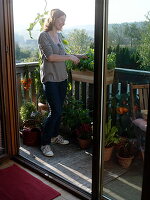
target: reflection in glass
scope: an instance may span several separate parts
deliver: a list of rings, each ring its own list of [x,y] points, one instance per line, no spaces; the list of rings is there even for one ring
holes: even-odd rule
[[[109,1],[108,26],[108,38],[107,45],[108,49],[107,62],[107,72],[106,76],[107,89],[106,116],[105,131],[104,129],[106,147],[111,147],[111,155],[107,158],[105,157],[106,150],[104,150],[104,171],[103,194],[111,199],[121,200],[123,199],[130,200],[134,199],[141,200],[143,164],[144,156],[145,137],[147,126],[148,100],[150,77],[150,60],[147,54],[150,49],[149,41],[150,29],[150,16],[147,10],[150,4],[148,1],[144,1],[145,3],[141,1],[126,1],[122,2],[115,0]],[[115,68],[113,80],[111,83],[107,81],[109,75],[110,65],[111,69]],[[134,4],[134,15],[133,12],[132,2]],[[139,13],[139,15],[135,14],[135,13]]]

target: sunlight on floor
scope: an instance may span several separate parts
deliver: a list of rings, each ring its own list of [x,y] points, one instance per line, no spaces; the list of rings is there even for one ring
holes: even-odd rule
[[[126,184],[126,185],[130,185],[129,186],[134,188],[135,189],[141,192],[142,190],[142,188],[136,185],[131,183],[124,179],[120,177],[118,177],[118,180]]]
[[[86,176],[85,176],[81,173],[64,165],[60,163],[58,163],[58,164],[72,172],[78,176],[82,178],[91,183],[92,183],[92,179],[90,179]]]
[[[36,156],[29,151],[25,149],[22,147],[20,147],[20,151],[21,150],[29,155],[33,155],[31,156],[40,163],[44,165],[55,172],[55,173],[59,174],[59,175],[67,180],[72,183],[78,186],[78,187],[82,187],[82,189],[87,190],[85,191],[91,192],[91,190],[85,186],[84,186],[77,181],[73,179],[67,175],[63,173],[63,172],[52,166],[40,158]],[[60,163],[58,164],[60,165],[71,171],[82,178],[89,182],[92,182],[90,181],[92,180],[87,177],[78,172],[77,171],[65,166]],[[46,173],[45,175],[47,175]]]

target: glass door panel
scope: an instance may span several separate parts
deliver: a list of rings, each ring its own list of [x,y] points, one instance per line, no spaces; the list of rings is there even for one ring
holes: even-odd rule
[[[130,200],[134,199],[139,200],[141,199],[143,168],[145,137],[147,126],[148,100],[150,77],[149,65],[150,61],[147,52],[150,49],[149,44],[150,23],[148,9],[150,5],[149,1],[125,1],[114,0],[109,1],[108,16],[108,28],[107,51],[106,95],[106,115],[104,132],[105,138],[104,163],[104,169],[103,194],[111,199],[118,200],[118,199],[123,200],[123,199]],[[113,77],[109,76],[113,70]],[[107,158],[109,148],[111,152]],[[128,162],[128,157],[130,158]]]
[[[19,118],[20,120],[20,155],[53,173],[67,181],[89,193],[91,193],[92,174],[92,138],[93,96],[94,90],[93,86],[94,72],[94,47],[93,43],[94,39],[94,19],[95,15],[94,11],[95,7],[95,2],[90,0],[76,1],[73,6],[69,1],[65,0],[62,2],[59,0],[56,1],[32,0],[23,1],[13,0],[14,18],[15,41],[16,53],[16,69],[18,100],[18,108],[20,112]],[[51,158],[45,157],[40,150],[39,139],[34,141],[35,138],[27,138],[28,130],[25,130],[25,127],[29,126],[33,128],[38,128],[40,127],[49,111],[47,103],[43,94],[43,88],[40,79],[40,75],[39,71],[40,67],[39,58],[38,41],[38,37],[40,33],[40,26],[38,22],[31,32],[33,38],[31,38],[27,29],[37,16],[37,13],[42,13],[58,7],[67,14],[66,23],[63,29],[62,36],[64,40],[65,51],[69,54],[88,54],[87,64],[86,60],[82,60],[80,68],[81,68],[82,72],[72,73],[73,78],[71,81],[71,72],[70,67],[73,67],[71,63],[68,63],[68,86],[66,100],[64,106],[64,111],[59,132],[70,141],[70,144],[62,146],[53,144],[52,147],[55,156]],[[86,132],[81,136],[90,139],[90,144],[86,147],[80,147],[76,133],[82,129]],[[88,67],[93,71],[86,74],[82,71]],[[24,115],[24,114],[29,107],[33,112]],[[40,118],[36,118],[33,116],[40,116]],[[28,122],[32,120],[32,125]],[[46,13],[46,18],[49,16]],[[44,108],[43,103],[44,103],[46,108]],[[30,133],[33,132],[30,128]]]

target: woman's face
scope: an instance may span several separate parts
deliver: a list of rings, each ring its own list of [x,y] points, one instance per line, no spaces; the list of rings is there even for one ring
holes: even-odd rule
[[[64,15],[56,19],[54,24],[55,28],[59,31],[61,31],[63,26],[65,25],[66,16]]]

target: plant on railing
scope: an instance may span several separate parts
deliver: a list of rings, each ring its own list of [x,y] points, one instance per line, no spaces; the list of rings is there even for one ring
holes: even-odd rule
[[[21,83],[23,86],[24,90],[28,90],[27,91],[29,90],[32,83],[32,79],[30,78],[25,78],[27,79],[23,79],[22,78]]]
[[[71,70],[70,69],[83,71],[87,70],[92,71],[94,71],[94,49],[90,49],[89,51],[84,54],[88,57],[85,59],[80,59],[80,61],[78,65],[76,65],[69,61],[66,62],[67,68],[67,69]],[[116,55],[115,53],[111,53],[107,55],[107,69],[110,70],[115,68],[116,64]]]

